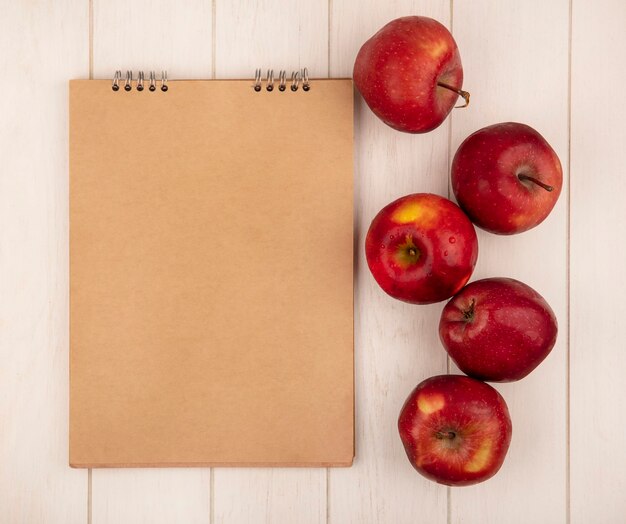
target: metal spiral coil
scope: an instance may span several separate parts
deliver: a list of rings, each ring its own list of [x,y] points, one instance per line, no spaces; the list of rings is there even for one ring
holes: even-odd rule
[[[273,91],[275,87],[275,78],[273,69],[268,69],[266,77],[263,77],[262,69],[258,67],[255,71],[254,83],[252,85],[255,92],[261,92],[265,81],[265,90],[269,92]],[[296,70],[292,71],[290,79],[290,90],[294,92],[298,90],[301,86],[303,91],[308,92],[311,88],[311,83],[309,77],[307,67],[300,70]],[[278,76],[278,91],[283,92],[287,89],[287,72],[284,70],[280,70]]]
[[[161,91],[166,92],[168,91],[168,78],[167,71],[162,70],[160,80],[158,80],[155,71],[150,71],[149,76],[148,91],[153,92],[157,90],[158,81],[159,82]],[[128,92],[133,89],[133,73],[131,70],[127,70],[124,78],[123,89]],[[116,70],[113,77],[112,84],[112,90],[116,92],[120,90],[122,79],[122,70]],[[144,71],[139,71],[137,75],[136,86],[136,90],[140,92],[145,89],[145,75]]]
[[[263,77],[263,72],[260,68],[255,71],[254,82],[252,86],[255,92],[261,92],[265,82],[265,90],[269,92],[273,91],[275,87],[275,77],[273,69],[268,69],[265,77]],[[301,87],[303,91],[308,92],[311,88],[311,83],[309,77],[307,68],[292,71],[290,79],[290,90],[296,92]],[[127,92],[132,91],[134,79],[132,70],[127,70],[124,79],[122,79],[122,70],[115,70],[111,87],[114,92],[119,91],[123,81],[123,89]],[[157,91],[159,81],[160,83],[160,91],[167,92],[169,88],[167,71],[163,70],[159,80],[154,70],[149,72],[147,90],[151,92]],[[287,89],[287,74],[286,70],[280,70],[278,76],[278,91],[283,92]],[[135,87],[137,91],[141,92],[145,89],[146,75],[143,71],[138,71]]]

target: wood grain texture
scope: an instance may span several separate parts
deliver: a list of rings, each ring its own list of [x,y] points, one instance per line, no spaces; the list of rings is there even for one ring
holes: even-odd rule
[[[626,221],[626,209],[622,203],[626,185],[622,158],[626,137],[626,113],[621,100],[608,92],[606,87],[626,85],[626,69],[624,65],[626,3],[607,0],[592,3],[574,0],[572,32],[571,161],[570,273],[571,277],[570,300],[571,336],[570,370],[571,522],[577,524],[592,522],[607,524],[623,522],[626,514],[626,501],[623,494],[626,489],[626,457],[623,425],[626,418],[626,380],[626,356],[621,330],[626,314],[624,268],[626,264],[626,249],[622,240],[622,229]]]
[[[261,0],[257,2],[246,0],[216,0],[215,68],[217,78],[253,78],[255,69],[262,68],[264,76],[267,69],[274,69],[275,75],[283,68],[289,76],[292,70],[308,67],[310,77],[326,77],[328,70],[328,0],[293,0],[286,2],[279,0]]]
[[[407,459],[397,431],[397,418],[403,402],[415,385],[425,378],[446,372],[446,356],[438,341],[437,324],[441,305],[413,306],[394,300],[382,292],[368,270],[364,254],[364,241],[370,222],[381,208],[396,198],[415,192],[431,192],[447,196],[448,122],[429,134],[409,135],[391,129],[375,117],[360,97],[356,94],[355,119],[356,283],[355,306],[356,411],[356,461],[351,469],[330,471],[329,496],[329,521],[333,523],[408,523],[419,522],[442,523],[446,521],[446,488],[427,481],[413,470]],[[362,43],[386,23],[399,16],[418,14],[435,18],[444,24],[449,24],[449,3],[434,1],[402,1],[391,3],[367,2],[334,2],[331,17],[331,76],[351,76],[355,57]]]
[[[110,78],[115,69],[145,71],[167,69],[170,78],[210,78],[212,69],[212,0],[187,0],[177,3],[160,0],[145,0],[134,2],[119,0],[93,0],[93,74],[95,78]],[[153,469],[144,471],[92,470],[92,519],[93,523],[176,522],[208,522],[210,518],[210,473],[208,469]],[[146,115],[146,122],[158,123],[158,115]]]
[[[105,469],[93,471],[92,492],[92,524],[116,524],[123,523],[168,524],[178,522],[189,524],[205,524],[209,523],[210,497],[210,469],[169,469],[165,470],[135,469],[125,470]]]
[[[94,78],[110,78],[118,68],[124,72],[128,69],[148,71],[155,70],[159,76],[162,70],[167,70],[170,78],[210,78],[212,70],[212,0],[183,0],[179,2],[164,0],[141,0],[129,2],[122,0],[93,0],[93,66]]]
[[[291,2],[269,0],[253,3],[246,0],[216,0],[215,70],[217,78],[253,78],[255,68],[274,69],[276,76],[280,69],[291,70],[307,67],[311,76],[326,76],[328,64],[327,22],[328,18],[327,2],[323,0],[299,0]],[[216,468],[214,472],[213,521],[217,523],[236,523],[277,522],[320,523],[326,519],[326,469],[228,469]],[[285,129],[294,124],[285,121]]]
[[[4,523],[50,523],[87,522],[87,471],[70,470],[68,462],[68,160],[67,78],[88,75],[88,6],[68,0],[53,2],[8,2],[3,4],[0,19],[0,66],[4,76],[0,106],[3,124],[0,129],[0,520]]]
[[[374,214],[391,199],[416,190],[446,194],[448,156],[474,129],[500,121],[519,120],[536,127],[557,150],[567,174],[568,140],[567,43],[569,0],[513,2],[454,0],[452,20],[449,0],[339,1],[327,1],[216,0],[214,21],[212,0],[134,0],[93,0],[93,73],[108,79],[114,69],[168,69],[171,78],[209,78],[214,67],[219,77],[249,77],[257,66],[290,69],[308,66],[312,76],[349,76],[358,47],[388,20],[407,14],[425,14],[453,26],[465,68],[465,87],[472,92],[472,105],[428,135],[410,136],[393,131],[378,121],[357,97],[355,148],[357,283],[356,312],[357,457],[352,469],[330,469],[328,487],[325,470],[215,469],[212,489],[215,502],[211,519],[209,470],[94,470],[92,522],[264,522],[401,523],[406,522],[555,523],[567,521],[567,244],[567,184],[552,216],[535,230],[509,238],[480,233],[480,254],[475,278],[499,275],[515,276],[536,288],[553,306],[560,324],[560,339],[548,360],[523,382],[499,386],[510,407],[515,431],[509,457],[498,476],[483,485],[451,491],[449,516],[446,489],[422,479],[407,463],[394,425],[407,392],[420,380],[447,369],[435,328],[441,306],[410,307],[384,296],[370,276],[362,257],[364,235]],[[89,2],[5,2],[0,20],[0,66],[6,78],[0,103],[3,124],[0,131],[0,521],[10,523],[87,523],[88,472],[67,467],[68,234],[67,229],[67,79],[89,76]],[[620,278],[626,255],[618,237],[626,216],[621,200],[624,186],[617,155],[626,140],[625,111],[612,93],[626,81],[623,57],[626,8],[621,0],[572,1],[570,265],[570,495],[572,524],[623,522],[626,456],[622,451],[626,362],[617,331],[626,311],[618,298],[625,288]]]
[[[473,280],[494,276],[509,276],[525,282],[543,295],[555,312],[560,328],[558,340],[551,354],[531,375],[519,382],[496,386],[509,405],[513,427],[512,443],[506,460],[499,474],[488,482],[473,487],[451,491],[451,522],[559,523],[566,519],[566,464],[567,442],[566,410],[567,348],[567,213],[568,187],[565,183],[561,195],[555,208],[545,222],[529,232],[508,237],[495,235],[479,230],[480,255]],[[569,8],[567,0],[546,3],[540,0],[510,3],[487,1],[454,0],[453,32],[461,51],[465,73],[464,89],[471,91],[473,101],[468,109],[454,112],[452,123],[452,155],[464,138],[477,129],[497,122],[514,121],[525,123],[537,129],[558,153],[566,175],[568,155],[568,26]]]
[[[325,470],[317,468],[299,468],[295,469],[277,468],[214,468],[214,492],[213,496],[214,510],[213,522],[217,524],[290,523],[309,524],[326,522],[326,487]]]

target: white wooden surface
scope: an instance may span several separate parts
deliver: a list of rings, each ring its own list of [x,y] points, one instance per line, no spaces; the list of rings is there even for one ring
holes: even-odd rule
[[[626,190],[626,180],[621,159],[626,143],[626,114],[622,103],[606,93],[602,71],[608,71],[611,85],[620,86],[626,83],[625,32],[626,4],[605,2],[598,3],[576,2],[573,9],[571,131],[570,288],[570,458],[571,522],[577,524],[624,521],[626,517],[626,457],[624,432],[626,379],[626,354],[620,330],[626,316],[626,303],[623,298],[625,287],[626,248],[621,239],[626,217],[622,196]]]
[[[446,523],[446,488],[427,481],[411,469],[398,436],[397,417],[407,395],[416,384],[429,376],[446,372],[446,355],[440,346],[437,333],[440,305],[416,307],[390,299],[381,291],[369,273],[364,255],[364,239],[371,220],[384,205],[405,194],[423,191],[447,195],[447,179],[449,121],[430,134],[414,136],[396,132],[378,120],[357,95],[355,109],[355,180],[357,205],[355,222],[357,245],[355,309],[356,461],[351,469],[331,470],[329,477],[329,521],[336,524],[372,522],[399,523],[409,522]],[[351,76],[354,60],[361,44],[389,20],[408,13],[422,13],[449,24],[450,12],[448,4],[437,0],[403,0],[392,4],[375,0],[355,2],[334,2],[331,17],[331,76]]]
[[[511,413],[513,428],[512,444],[506,461],[499,475],[489,482],[451,493],[451,522],[481,524],[486,521],[511,524],[544,523],[556,524],[566,521],[567,443],[567,210],[568,185],[566,180],[558,204],[543,224],[525,234],[503,237],[479,231],[479,261],[473,278],[504,276],[516,278],[530,285],[544,296],[555,312],[560,326],[558,342],[549,357],[525,380],[496,387],[506,399]],[[515,121],[527,123],[542,133],[560,157],[565,176],[568,172],[568,41],[569,7],[568,0],[520,2],[498,2],[475,0],[471,2],[454,2],[454,34],[464,58],[465,84],[472,93],[474,103],[471,111],[457,111],[452,118],[452,152],[474,130],[496,122]],[[488,20],[481,31],[476,31],[480,20]]]
[[[3,1],[0,10],[0,70],[5,78],[0,93],[0,280],[0,523],[86,522],[88,501],[88,473],[68,469],[68,166],[67,77],[87,75],[88,69],[88,4],[72,5],[68,1],[45,4]]]
[[[502,2],[495,0],[301,0],[286,2],[278,0],[74,0],[4,1],[0,18],[1,119],[0,134],[0,523],[350,523],[622,523],[626,517],[625,381],[626,359],[618,327],[626,315],[624,302],[626,250],[621,236],[626,217],[622,193],[626,188],[619,158],[626,142],[626,108],[618,91],[626,82],[626,4],[619,0],[534,0]],[[351,469],[236,469],[72,470],[67,466],[67,288],[67,78],[109,77],[113,69],[168,69],[171,78],[249,77],[256,67],[293,68],[308,66],[312,76],[349,76],[356,52],[363,41],[387,21],[406,14],[428,15],[451,27],[460,48],[473,105],[457,112],[436,131],[419,137],[398,133],[378,122],[357,96],[355,121],[356,273],[356,409],[357,459]],[[551,356],[527,380],[498,387],[509,403],[515,429],[511,449],[502,471],[486,484],[452,490],[429,482],[415,473],[406,460],[394,425],[402,401],[416,382],[450,368],[435,331],[441,306],[413,307],[391,300],[376,287],[363,260],[363,239],[372,216],[389,200],[413,191],[430,191],[448,196],[448,165],[459,143],[474,129],[506,119],[525,122],[540,130],[560,155],[567,180],[559,203],[546,222],[533,231],[506,239],[479,232],[480,254],[475,277],[512,276],[531,284],[547,298],[558,316],[561,336]]]

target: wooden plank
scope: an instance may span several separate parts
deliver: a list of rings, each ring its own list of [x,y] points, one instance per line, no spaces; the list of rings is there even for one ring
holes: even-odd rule
[[[357,94],[355,126],[356,269],[355,319],[356,387],[356,459],[352,469],[331,469],[329,485],[329,521],[339,523],[395,522],[446,522],[446,488],[427,481],[413,470],[407,459],[397,431],[397,418],[404,400],[414,386],[424,378],[446,372],[446,357],[438,342],[437,325],[441,305],[411,306],[392,299],[381,291],[370,274],[364,256],[364,239],[371,220],[382,207],[394,199],[413,192],[431,192],[447,196],[448,122],[427,135],[409,135],[392,130],[376,118]],[[330,37],[330,70],[332,76],[351,76],[355,57],[361,44],[387,22],[397,17],[412,14],[430,16],[447,25],[449,21],[449,2],[402,0],[391,4],[368,0],[361,2],[332,2]]]
[[[184,6],[164,0],[138,0],[130,3],[123,0],[93,0],[93,73],[95,78],[110,78],[115,69],[128,69],[160,72],[165,68],[170,78],[210,78],[212,69],[212,0],[186,0]],[[140,471],[108,470],[92,470],[92,520],[94,524],[126,522],[208,522],[210,517],[210,469],[155,469]],[[158,115],[146,115],[146,122],[158,123]]]
[[[120,0],[93,0],[93,67],[95,78],[110,78],[118,68],[124,73],[128,69],[148,71],[155,70],[159,76],[162,70],[167,70],[170,79],[200,78],[210,78],[212,71],[212,0],[186,0],[180,3],[170,2],[166,0],[139,0],[131,2]]]
[[[93,470],[93,481],[92,524],[110,523],[115,524],[122,523],[169,524],[175,522],[183,522],[187,524],[205,524],[209,523],[210,505],[210,469],[173,469],[161,470],[141,469],[119,470],[111,469]]]
[[[281,68],[288,72],[307,67],[311,77],[327,76],[328,66],[328,4],[326,0],[294,0],[287,2],[276,0],[266,0],[258,2],[252,2],[245,0],[216,0],[215,69],[217,78],[254,78],[255,68],[262,68],[265,75],[267,69],[274,69],[276,76]]]
[[[239,523],[321,523],[326,522],[326,482],[324,469],[314,468],[305,469],[265,468],[214,468],[214,493],[213,497],[214,511],[214,523],[232,524]]]
[[[486,483],[452,492],[450,522],[476,523],[491,522],[523,523],[534,522],[564,523],[566,516],[566,467],[567,433],[566,415],[567,347],[567,211],[568,188],[566,183],[559,202],[547,220],[534,230],[507,238],[479,231],[480,255],[474,279],[496,276],[509,276],[527,283],[543,295],[555,311],[560,327],[559,339],[549,358],[528,377],[517,383],[498,386],[509,406],[513,425],[513,439],[506,462],[498,475]],[[504,121],[524,122],[538,130],[556,150],[567,174],[568,146],[568,1],[545,2],[537,0],[504,4],[485,0],[456,0],[454,4],[453,31],[462,54],[465,72],[465,88],[473,94],[470,109],[455,112],[452,124],[452,154],[467,135],[483,126]]]
[[[270,0],[253,4],[245,0],[216,0],[215,68],[216,78],[253,78],[255,69],[261,67],[265,71],[273,67],[276,75],[281,68],[289,71],[307,67],[311,76],[327,76],[327,28],[328,13],[326,0],[300,0],[289,2]],[[215,468],[214,473],[214,494],[213,499],[214,523],[296,522],[300,524],[325,522],[326,513],[326,469],[279,469],[257,468],[227,469]],[[285,129],[292,124],[285,122]]]
[[[570,310],[571,320],[570,376],[571,520],[574,524],[623,522],[626,506],[623,494],[626,486],[623,422],[626,418],[626,383],[624,379],[626,360],[620,328],[626,315],[626,304],[623,298],[626,249],[621,238],[626,216],[623,200],[626,185],[621,158],[626,140],[626,113],[617,91],[615,97],[609,92],[626,84],[626,71],[624,64],[626,6],[623,2],[604,0],[592,3],[574,0],[572,9],[571,190]]]
[[[4,76],[0,106],[3,123],[0,129],[0,354],[0,520],[4,523],[44,522],[61,523],[87,521],[88,479],[86,471],[71,470],[68,465],[68,163],[67,79],[74,77],[86,77],[88,73],[88,5],[67,0],[53,2],[10,2],[3,5],[0,20],[0,66]]]

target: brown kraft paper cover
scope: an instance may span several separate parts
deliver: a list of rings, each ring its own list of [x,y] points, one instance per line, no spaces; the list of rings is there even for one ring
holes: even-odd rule
[[[353,374],[353,93],[351,80],[313,80],[310,91],[254,92],[250,81],[170,81],[168,91],[112,91],[110,81],[70,81],[70,465],[79,467],[252,465],[301,466],[348,466],[354,456]]]

